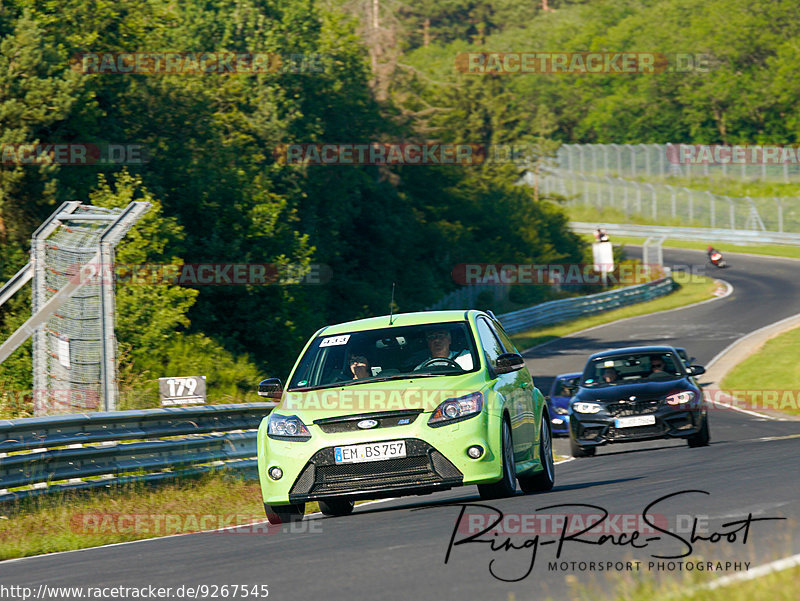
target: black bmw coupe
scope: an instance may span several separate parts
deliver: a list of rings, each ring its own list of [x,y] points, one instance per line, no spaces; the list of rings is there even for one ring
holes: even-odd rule
[[[686,364],[673,346],[645,346],[614,349],[593,354],[589,359],[581,377],[578,391],[571,400],[569,409],[570,444],[573,457],[594,456],[597,447],[608,443],[629,442],[667,438],[685,438],[690,447],[707,446],[710,440],[707,411],[702,390],[693,377],[706,372],[702,366]]]

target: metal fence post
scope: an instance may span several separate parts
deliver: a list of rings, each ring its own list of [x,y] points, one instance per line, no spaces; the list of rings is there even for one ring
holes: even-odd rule
[[[688,210],[689,216],[688,214],[690,225],[694,218],[694,210],[692,190],[686,187],[682,187],[687,193],[689,203],[688,204]]]
[[[676,211],[676,192],[673,186],[669,185],[664,186],[670,191],[671,195],[671,216],[674,220],[677,214]]]
[[[642,203],[641,186],[636,182],[632,182],[636,189],[636,210],[638,214],[642,214]]]
[[[647,183],[645,186],[649,187],[651,191],[652,213],[652,218],[657,221],[657,201],[655,187],[651,184]]]
[[[729,225],[732,230],[736,229],[735,222],[735,206],[733,200],[729,197],[725,197],[729,204]]]
[[[622,173],[622,163],[621,146],[617,144],[610,144],[615,149],[616,153],[616,172],[619,177]]]
[[[709,191],[705,191],[709,198],[710,216],[710,226],[712,229],[715,228],[715,196]]]
[[[637,172],[636,168],[635,151],[635,146],[631,145],[629,147],[631,155],[630,159],[631,161],[631,174],[632,176],[636,176]]]
[[[623,200],[623,209],[626,217],[630,215],[629,211],[628,190],[628,182],[621,178],[617,178],[622,182],[624,199]]]

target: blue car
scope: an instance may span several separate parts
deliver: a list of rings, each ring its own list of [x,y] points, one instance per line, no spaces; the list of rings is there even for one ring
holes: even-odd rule
[[[569,402],[572,397],[577,391],[577,383],[583,373],[579,372],[561,374],[555,377],[551,387],[550,394],[546,398],[551,419],[551,429],[554,436],[569,436]]]

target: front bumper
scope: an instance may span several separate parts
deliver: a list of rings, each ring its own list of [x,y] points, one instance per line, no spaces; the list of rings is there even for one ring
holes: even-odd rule
[[[570,415],[569,428],[571,436],[582,447],[601,446],[609,443],[630,442],[675,438],[686,438],[697,433],[701,427],[705,411],[699,406],[683,409],[674,409],[669,406],[663,405],[652,411],[643,414],[655,416],[655,423],[651,425],[628,427],[617,427],[616,422],[617,415],[613,415],[605,410],[595,414],[581,414],[573,411]]]
[[[323,448],[313,455],[296,479],[289,492],[289,502],[296,503],[343,496],[354,499],[373,498],[377,495],[394,494],[423,494],[446,489],[463,484],[463,474],[441,453],[424,441],[417,439],[405,439],[407,457],[372,462],[336,464],[334,458],[334,447]]]
[[[569,424],[570,420],[569,415],[563,414],[551,413],[551,431],[553,436],[568,436],[570,429]]]
[[[380,427],[371,430],[342,432],[333,427],[309,426],[313,439],[303,442],[271,439],[266,434],[267,419],[262,422],[258,436],[258,463],[263,501],[271,506],[339,497],[354,499],[377,498],[429,493],[449,489],[455,486],[493,482],[501,478],[502,462],[500,454],[500,417],[486,412],[473,418],[437,428],[427,426],[428,414],[421,414],[408,425]],[[371,462],[335,464],[333,448],[339,446],[403,439],[406,443],[406,457]],[[478,459],[468,458],[466,451],[472,444],[484,447],[484,454]],[[281,467],[284,476],[275,482],[266,472],[274,466]]]

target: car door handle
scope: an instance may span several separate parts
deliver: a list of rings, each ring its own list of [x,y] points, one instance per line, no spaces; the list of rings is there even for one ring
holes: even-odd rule
[[[528,388],[529,384],[528,382],[522,382],[520,386],[523,390],[524,389]]]

